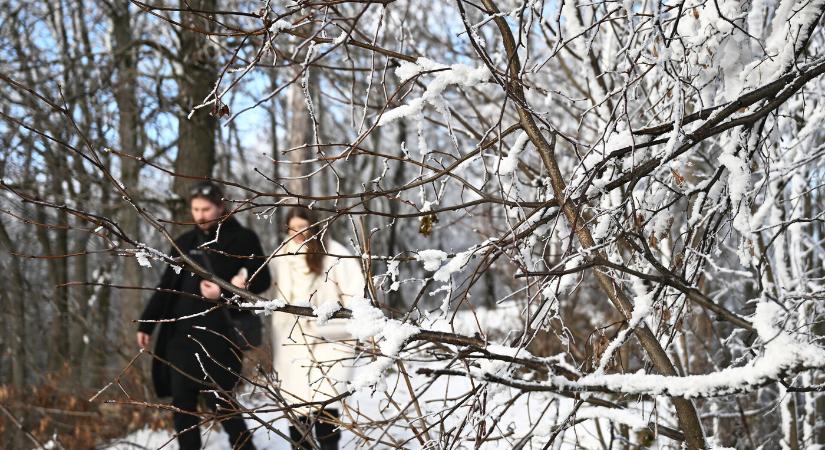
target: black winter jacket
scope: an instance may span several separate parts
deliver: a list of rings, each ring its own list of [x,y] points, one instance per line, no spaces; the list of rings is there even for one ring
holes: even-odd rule
[[[222,279],[228,281],[245,266],[249,277],[253,276],[263,264],[265,257],[258,236],[251,230],[244,227],[235,219],[230,217],[222,223],[219,230],[215,229],[205,232],[196,227],[177,238],[175,242],[178,248],[203,266],[202,257],[210,258],[206,268]],[[170,265],[164,272],[160,282],[141,316],[141,320],[157,320],[174,318],[183,308],[198,308],[200,313],[215,305],[206,300],[191,301],[193,297],[176,293],[193,285],[192,281],[184,278],[193,276],[189,271],[181,270],[178,274]],[[217,310],[187,321],[167,322],[139,322],[138,331],[152,334],[156,324],[160,325],[154,352],[157,357],[167,360],[168,347],[173,337],[187,334],[192,326],[203,326],[222,335],[229,329],[224,311]],[[171,396],[170,367],[155,357],[152,367],[153,381],[156,393],[160,397]],[[204,343],[210,355],[218,359],[227,359],[231,357],[230,344],[221,338],[206,339]],[[264,292],[271,285],[271,278],[267,267],[263,267],[250,282],[249,291],[258,294]],[[199,370],[195,367],[187,367],[193,363],[182,361],[168,361],[194,376]],[[230,315],[254,313],[230,309]],[[205,242],[211,242],[204,246],[205,250],[199,251],[198,246]],[[229,361],[220,361],[227,366],[237,366]],[[177,252],[170,250],[170,255],[174,257],[180,256]],[[216,232],[219,231],[217,242],[213,242]],[[222,292],[223,296],[232,296],[227,292]],[[182,302],[188,303],[182,308]]]

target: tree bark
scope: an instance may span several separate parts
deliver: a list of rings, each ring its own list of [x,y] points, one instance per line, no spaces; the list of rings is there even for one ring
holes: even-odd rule
[[[121,151],[138,158],[143,156],[143,148],[139,144],[142,127],[136,91],[137,83],[136,53],[133,43],[133,33],[128,2],[117,2],[110,12],[110,18],[112,22],[113,60],[115,71],[114,95],[118,110],[118,135]],[[123,155],[120,159],[122,183],[133,198],[140,198],[140,171],[143,165],[137,160]],[[140,315],[142,291],[135,289],[126,289],[119,292],[121,323],[129,323]],[[140,225],[139,216],[133,208],[119,208],[119,222],[124,232],[136,240],[140,241]],[[135,258],[123,258],[121,280],[125,286],[141,287],[143,283],[141,270]],[[100,320],[108,320],[108,291],[98,304]],[[119,340],[127,345],[132,343],[134,330],[130,327],[121,327]]]
[[[26,285],[20,265],[20,258],[12,257],[8,259],[10,265],[5,271],[11,282],[9,286],[3,290],[9,300],[10,312],[10,319],[8,325],[10,334],[8,342],[11,359],[10,363],[11,383],[15,388],[22,389],[26,382],[26,362],[27,354],[26,350],[27,336],[25,317],[25,294],[24,289]],[[2,221],[0,221],[0,246],[5,252],[10,254],[17,251],[14,241],[8,233]]]
[[[302,87],[298,80],[290,85],[287,95],[287,106],[289,114],[288,137],[289,159],[291,163],[288,173],[289,179],[287,185],[288,189],[295,195],[307,195],[311,193],[309,183],[301,177],[307,174],[309,169],[307,164],[298,164],[311,156],[312,124],[310,114],[307,107]],[[301,65],[297,65],[295,73],[291,76],[296,76],[301,69]]]
[[[208,106],[192,111],[194,107],[201,104],[212,91],[218,75],[216,59],[216,50],[210,43],[204,34],[197,32],[212,30],[213,24],[199,13],[188,11],[216,10],[216,0],[180,0],[182,28],[179,33],[179,44],[178,54],[181,71],[177,76],[180,99],[179,132],[178,151],[175,163],[175,173],[192,177],[211,177],[216,159],[216,134],[218,123],[216,117],[211,114],[212,107]],[[192,183],[191,179],[178,176],[174,180],[173,191],[180,198],[173,207],[173,218],[179,222],[190,222],[187,203],[188,190]]]

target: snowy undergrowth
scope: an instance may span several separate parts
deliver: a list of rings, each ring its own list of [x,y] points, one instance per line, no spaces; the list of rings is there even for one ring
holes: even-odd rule
[[[364,298],[351,305],[355,319],[349,327],[355,338],[365,339],[376,338],[383,355],[372,361],[367,358],[356,359],[351,383],[355,392],[345,400],[344,422],[358,431],[343,430],[341,449],[365,448],[375,443],[364,443],[359,435],[394,443],[402,448],[424,448],[411,427],[429,427],[428,439],[438,441],[448,436],[438,436],[439,422],[448,430],[461,425],[465,418],[471,417],[471,426],[486,428],[496,419],[497,425],[494,435],[499,437],[483,444],[482,449],[510,448],[524,439],[540,449],[558,425],[572,415],[581,422],[567,429],[556,438],[560,449],[589,448],[600,445],[600,437],[610,433],[609,423],[626,425],[637,431],[647,427],[653,421],[663,425],[676,426],[675,421],[664,408],[654,409],[649,404],[641,403],[625,409],[615,409],[585,405],[574,411],[574,400],[551,393],[539,392],[518,396],[518,390],[503,385],[480,383],[463,376],[443,376],[435,379],[417,372],[421,369],[457,368],[445,362],[404,362],[404,368],[421,409],[421,414],[415,409],[406,382],[393,357],[401,350],[401,344],[420,329],[386,317]],[[475,311],[459,311],[451,322],[441,319],[425,321],[421,328],[471,335],[477,332],[505,335],[521,318],[519,305],[509,304],[492,310],[480,308]],[[109,449],[158,448],[179,449],[171,431],[142,429],[101,447]],[[288,442],[253,419],[246,419],[258,449],[289,450]],[[229,450],[227,435],[218,427],[203,426],[201,430],[205,450]],[[489,374],[505,377],[512,376],[512,365],[504,361],[485,360],[471,371],[477,378]],[[275,405],[262,394],[241,389],[238,399],[244,407],[265,409]],[[475,398],[483,398],[487,414],[479,414],[469,403],[458,406],[451,400],[469,394],[479,383],[484,387]],[[489,352],[510,357],[535,358],[524,349],[492,344],[487,347]],[[288,436],[288,422],[277,413],[259,413],[258,418]],[[440,448],[439,442],[425,442],[428,448]],[[544,359],[549,363],[564,364],[562,360]],[[388,426],[369,425],[372,420]],[[382,444],[373,448],[392,448]]]
[[[411,405],[404,413],[417,426],[427,423],[431,425],[443,420],[445,430],[457,426],[470,414],[477,426],[483,419],[489,427],[491,419],[498,416],[508,401],[516,396],[516,391],[507,387],[492,389],[487,396],[488,416],[473,415],[467,406],[452,410],[454,404],[444,399],[464,395],[473,388],[465,377],[441,377],[425,390],[431,381],[429,377],[414,374],[422,366],[410,364],[407,369],[415,390],[421,393],[418,400],[424,416],[418,417]],[[527,435],[535,448],[541,448],[555,425],[570,414],[574,405],[571,399],[546,393],[533,393],[519,398],[500,418],[497,429],[507,436],[500,440],[493,440],[482,445],[482,449],[510,448]],[[616,410],[599,407],[581,407],[575,416],[586,421],[568,429],[556,439],[561,443],[559,450],[599,447],[599,433],[609,434],[609,421],[628,425],[635,429],[644,428],[651,419],[672,425],[670,418],[646,404],[638,404],[633,409]],[[348,423],[380,419],[389,421],[393,424],[384,429],[377,427],[360,427],[358,431],[372,438],[396,443],[403,448],[422,448],[422,446],[396,408],[387,402],[383,392],[360,392],[345,400],[350,414],[344,413],[344,420]],[[158,449],[173,437],[173,431],[142,429],[101,447],[112,450]],[[248,426],[254,430],[253,441],[259,450],[290,450],[288,442],[253,419],[247,419]],[[218,427],[203,426],[201,430],[205,450],[230,450],[227,435]],[[410,405],[410,398],[403,379],[396,370],[386,375],[387,392],[392,392],[396,405]],[[352,431],[343,430],[341,449],[380,448],[392,448],[387,445],[362,442]],[[257,416],[288,436],[288,423],[276,413],[262,413]],[[263,406],[268,404],[266,399],[258,395],[240,394],[241,403],[248,407]],[[428,435],[433,440],[441,439],[435,426]],[[163,449],[178,450],[177,442],[173,439]],[[428,442],[428,448],[440,448],[436,442]],[[356,370],[355,378],[364,374]],[[465,442],[465,446],[473,446],[473,442]]]

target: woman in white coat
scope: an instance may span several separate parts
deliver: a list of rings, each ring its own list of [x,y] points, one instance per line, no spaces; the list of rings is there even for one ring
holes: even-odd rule
[[[272,314],[274,367],[281,392],[289,404],[315,403],[296,407],[303,430],[290,425],[290,434],[294,448],[309,448],[313,422],[318,444],[322,450],[333,450],[338,448],[341,433],[334,424],[339,416],[337,409],[327,407],[322,409],[319,404],[347,391],[345,383],[350,377],[353,353],[350,348],[339,341],[351,339],[342,318],[327,321],[281,313]],[[331,239],[324,239],[317,224],[318,220],[312,212],[302,208],[292,207],[285,220],[287,238],[270,262],[269,268],[274,275],[274,282],[268,294],[270,298],[279,299],[296,306],[309,306],[329,311],[340,305],[346,307],[352,297],[363,297],[365,282],[359,258],[345,258],[351,254],[343,245]]]

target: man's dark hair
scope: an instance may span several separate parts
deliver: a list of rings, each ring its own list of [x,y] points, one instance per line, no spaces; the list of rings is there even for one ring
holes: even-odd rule
[[[207,200],[220,207],[224,205],[224,194],[222,188],[218,185],[209,181],[202,181],[194,184],[190,187],[188,200],[191,204],[192,200],[196,198],[202,198]]]

